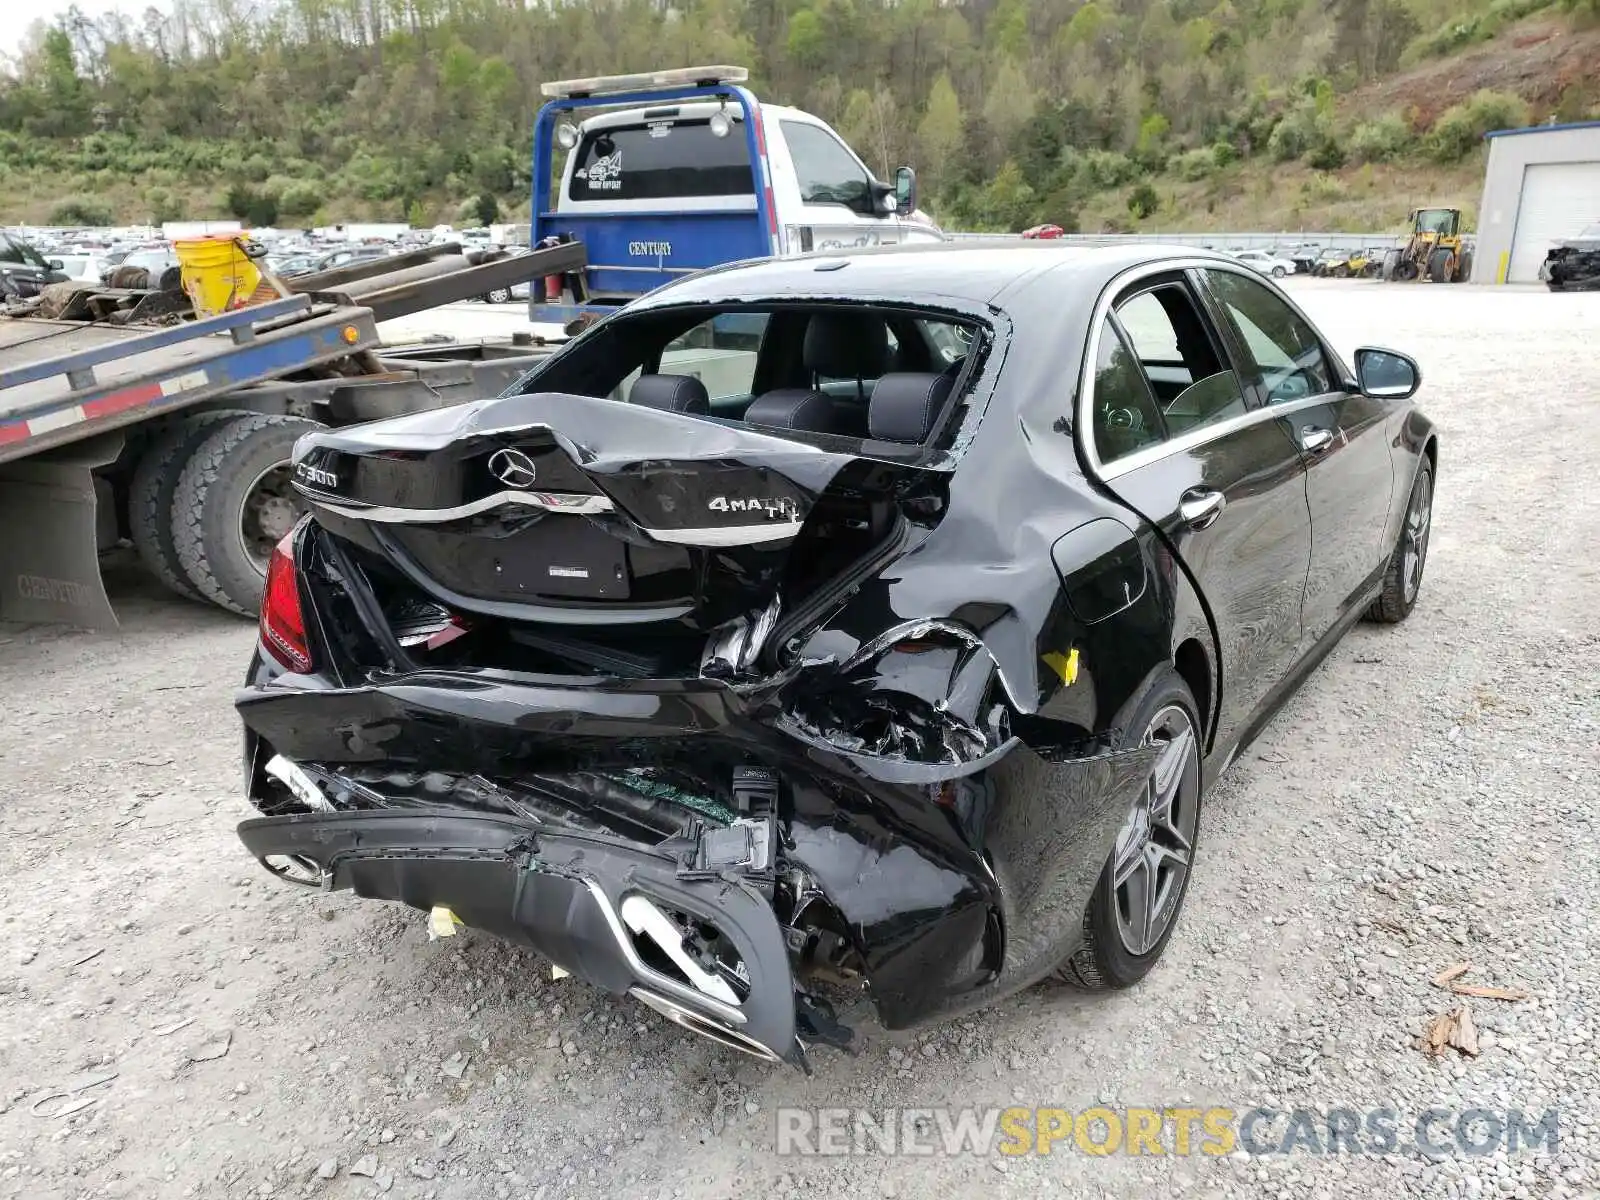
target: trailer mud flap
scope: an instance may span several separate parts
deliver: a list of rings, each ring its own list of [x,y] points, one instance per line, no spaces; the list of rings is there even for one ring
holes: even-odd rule
[[[303,814],[246,820],[237,827],[241,841],[268,870],[283,877],[288,863],[327,890],[350,889],[363,898],[393,900],[424,910],[445,905],[466,924],[531,948],[570,973],[615,995],[630,994],[688,1028],[760,1058],[798,1062],[793,981],[784,938],[770,906],[755,890],[731,877],[685,879],[674,859],[600,835],[550,830],[526,819],[449,809],[416,809]],[[713,927],[736,949],[744,996],[737,995],[724,977],[673,964],[683,956],[656,927],[670,925],[669,912]]]
[[[0,605],[0,621],[47,622],[101,630],[117,629],[118,622],[104,588],[99,566],[98,509],[94,470],[115,461],[123,449],[123,434],[116,432],[0,467]]]

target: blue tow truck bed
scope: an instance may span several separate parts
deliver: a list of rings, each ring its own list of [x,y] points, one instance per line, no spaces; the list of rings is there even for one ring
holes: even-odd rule
[[[309,296],[294,296],[219,316],[156,329],[69,321],[0,321],[0,464],[145,420],[157,411],[173,411],[242,387],[379,346],[379,336],[370,310],[315,303]]]
[[[152,574],[178,594],[251,616],[258,608],[267,559],[301,512],[287,464],[295,441],[306,432],[491,396],[530,370],[551,347],[529,335],[498,342],[382,347],[377,323],[523,282],[540,272],[582,269],[583,247],[574,244],[515,257],[503,251],[468,255],[459,244],[445,244],[274,284],[280,297],[208,318],[189,319],[187,299],[157,290],[54,285],[67,291],[25,299],[0,311],[0,620],[55,621],[93,628],[117,624],[100,577],[100,554],[129,540]]]

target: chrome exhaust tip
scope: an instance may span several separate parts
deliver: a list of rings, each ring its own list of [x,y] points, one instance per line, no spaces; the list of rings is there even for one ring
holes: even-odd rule
[[[725,1047],[733,1049],[771,1063],[782,1062],[780,1056],[770,1048],[741,1033],[656,992],[636,986],[630,989],[630,994],[649,1007],[680,1026],[705,1037]]]

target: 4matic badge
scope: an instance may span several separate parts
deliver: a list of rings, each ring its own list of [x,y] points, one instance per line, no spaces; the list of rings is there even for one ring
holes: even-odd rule
[[[799,514],[795,500],[783,497],[731,497],[718,495],[708,502],[709,511],[722,513],[735,512],[751,512],[764,513],[769,520],[798,520]]]

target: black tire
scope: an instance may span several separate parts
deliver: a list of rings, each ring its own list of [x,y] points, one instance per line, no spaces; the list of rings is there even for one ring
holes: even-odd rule
[[[1452,282],[1461,283],[1470,281],[1474,259],[1473,251],[1463,251],[1458,260],[1457,270]]]
[[[204,598],[191,583],[179,559],[173,537],[172,507],[182,469],[200,443],[216,431],[219,424],[252,415],[245,410],[213,410],[180,417],[163,426],[140,453],[130,481],[127,507],[130,535],[142,562],[163,585],[182,597],[203,602]]]
[[[1450,282],[1451,277],[1451,262],[1453,255],[1451,251],[1443,248],[1432,250],[1428,260],[1427,271],[1430,281],[1436,283]]]
[[[486,294],[484,298],[485,302],[492,304],[500,304],[509,302],[511,298],[511,293],[509,289],[502,288],[493,290]]]
[[[1414,608],[1418,597],[1425,567],[1431,531],[1431,514],[1433,499],[1433,473],[1431,463],[1424,457],[1416,474],[1399,535],[1384,575],[1382,590],[1365,615],[1367,619],[1379,623],[1396,624],[1406,619]],[[1412,516],[1421,501],[1425,506],[1414,579],[1410,575],[1408,550],[1416,539]]]
[[[1271,268],[1271,276],[1276,279],[1280,279],[1285,277],[1287,273],[1286,269],[1280,265],[1276,265]]]
[[[1336,278],[1348,278],[1351,272],[1350,266],[1344,262],[1332,268],[1331,275]]]
[[[252,415],[213,432],[192,453],[181,474],[173,502],[173,541],[185,574],[202,598],[246,617],[258,614],[265,571],[245,548],[243,532],[247,502],[270,471],[286,468],[297,438],[324,426],[302,418],[272,415]]]
[[[1139,744],[1150,733],[1153,724],[1175,710],[1181,711],[1191,734],[1179,784],[1186,792],[1184,822],[1188,827],[1188,865],[1173,885],[1169,900],[1161,906],[1166,920],[1157,938],[1141,953],[1131,951],[1119,927],[1119,902],[1115,873],[1127,826],[1119,838],[1104,868],[1083,919],[1083,944],[1057,972],[1062,981],[1083,990],[1097,991],[1130,987],[1145,977],[1160,958],[1177,925],[1189,883],[1198,837],[1201,799],[1199,754],[1201,723],[1192,693],[1179,675],[1170,668],[1151,683],[1126,722],[1131,746]]]

